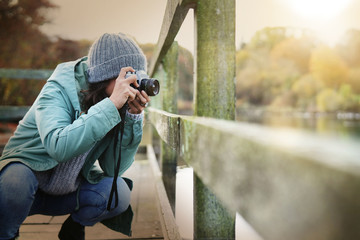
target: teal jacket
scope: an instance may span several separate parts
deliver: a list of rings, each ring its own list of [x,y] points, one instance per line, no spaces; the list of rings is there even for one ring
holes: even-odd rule
[[[84,178],[91,183],[98,183],[104,176],[114,176],[114,137],[106,134],[122,120],[116,108],[109,98],[104,99],[90,108],[87,114],[82,114],[80,103],[82,96],[81,90],[87,90],[86,67],[86,57],[75,61],[69,62],[58,65],[28,112],[20,122],[15,132],[5,147],[0,160],[0,170],[10,162],[21,162],[36,171],[43,171],[53,168],[58,164],[69,160],[87,151],[91,148],[81,172]],[[142,120],[137,121],[125,116],[125,127],[121,150],[121,158],[120,176],[128,169],[133,162],[137,149],[142,137]],[[132,212],[126,212],[126,218],[119,216],[103,223],[112,229],[130,235]],[[116,150],[119,154],[119,144]],[[99,164],[94,164],[97,159]]]

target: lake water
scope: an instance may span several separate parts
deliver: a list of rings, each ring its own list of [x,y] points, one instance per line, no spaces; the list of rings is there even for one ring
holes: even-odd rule
[[[238,110],[236,120],[241,121],[257,123],[262,125],[274,127],[288,127],[312,132],[318,134],[328,136],[338,137],[339,140],[344,138],[353,139],[356,141],[360,140],[360,113],[334,113],[330,114],[322,113],[296,112],[268,112],[270,111],[256,110]]]

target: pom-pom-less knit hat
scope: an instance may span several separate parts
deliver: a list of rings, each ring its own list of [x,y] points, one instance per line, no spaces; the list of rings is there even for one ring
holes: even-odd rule
[[[88,82],[93,83],[99,82],[110,79],[115,78],[119,75],[121,68],[130,66],[137,70],[141,70],[146,71],[146,58],[143,53],[139,46],[131,39],[123,33],[113,34],[105,33],[99,38],[94,42],[89,51],[88,56]]]

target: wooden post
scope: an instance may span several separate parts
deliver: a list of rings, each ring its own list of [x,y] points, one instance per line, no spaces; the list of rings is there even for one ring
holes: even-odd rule
[[[174,42],[164,58],[163,63],[164,75],[166,80],[162,82],[161,88],[162,96],[162,106],[163,110],[172,113],[177,113],[177,104],[178,82],[178,46],[177,42]],[[169,146],[163,141],[161,143],[161,164],[162,176],[164,184],[171,207],[175,216],[175,206],[176,184],[177,153],[176,151]]]
[[[196,61],[195,102],[195,115],[231,120],[235,120],[235,0],[198,0],[195,11],[196,43],[195,52]],[[235,239],[235,213],[231,214],[225,209],[214,194],[201,181],[201,176],[194,175],[194,239]]]
[[[153,77],[159,80],[160,84],[160,91],[158,95],[154,97],[151,98],[150,106],[157,109],[162,109],[162,86],[164,81],[165,83],[165,74],[161,64],[159,66],[156,71],[152,77]],[[154,125],[151,129],[152,134],[151,136],[151,140],[153,147],[154,151],[159,162],[160,162],[161,154],[161,141],[162,141],[158,133],[154,127]]]
[[[196,34],[196,68],[195,95],[195,112],[197,116],[203,116],[231,120],[235,120],[235,26],[235,0],[215,0],[209,1],[203,0],[199,0],[195,12]]]

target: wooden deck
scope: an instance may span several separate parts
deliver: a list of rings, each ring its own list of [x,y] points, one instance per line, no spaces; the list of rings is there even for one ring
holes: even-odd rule
[[[111,230],[99,223],[92,227],[86,227],[85,232],[85,237],[90,240],[125,239],[164,239],[159,214],[154,177],[151,167],[147,159],[146,154],[137,154],[134,163],[131,168],[127,171],[125,175],[134,181],[134,185],[131,202],[134,213],[134,218],[132,227],[133,233],[131,238]],[[40,215],[35,215],[27,218],[20,229],[20,240],[54,240],[58,239],[57,235],[66,216],[53,217]]]

